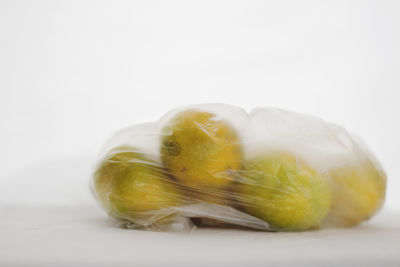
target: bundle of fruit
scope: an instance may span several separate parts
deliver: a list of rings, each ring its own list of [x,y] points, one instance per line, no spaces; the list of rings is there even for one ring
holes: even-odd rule
[[[297,231],[318,228],[322,226],[353,226],[369,218],[378,211],[384,202],[386,187],[386,175],[377,161],[361,142],[350,136],[343,128],[306,115],[275,109],[258,109],[249,114],[235,107],[218,104],[194,106],[173,111],[156,123],[141,125],[124,130],[111,139],[94,174],[93,187],[95,195],[109,215],[125,222],[128,227],[155,230],[190,230],[196,225],[234,225],[273,231]]]

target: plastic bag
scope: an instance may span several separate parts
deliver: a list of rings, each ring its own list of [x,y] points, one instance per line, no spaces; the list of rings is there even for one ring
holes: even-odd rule
[[[209,225],[223,227],[233,226],[272,231],[298,231],[333,226],[353,226],[371,217],[382,207],[385,198],[386,176],[379,163],[358,137],[351,136],[344,128],[310,116],[273,108],[257,108],[249,114],[237,107],[221,104],[205,104],[175,109],[154,123],[136,125],[122,130],[113,136],[105,145],[93,176],[92,190],[108,214],[131,228],[161,231],[190,231],[196,226]]]

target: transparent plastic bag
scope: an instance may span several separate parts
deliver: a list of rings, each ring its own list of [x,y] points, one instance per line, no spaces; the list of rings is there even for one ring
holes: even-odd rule
[[[92,191],[109,215],[124,223],[129,228],[163,231],[190,231],[196,226],[245,227],[259,230],[282,231],[297,231],[335,226],[353,226],[371,217],[382,207],[385,198],[386,175],[378,162],[360,139],[352,136],[342,127],[305,115],[273,108],[257,108],[249,114],[237,107],[221,104],[207,104],[179,108],[168,113],[157,122],[137,125],[122,130],[113,136],[102,149],[101,156],[93,176]]]

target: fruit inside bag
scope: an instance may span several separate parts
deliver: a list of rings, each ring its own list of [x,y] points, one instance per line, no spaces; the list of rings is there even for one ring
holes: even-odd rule
[[[186,107],[171,111],[157,122],[138,125],[120,131],[107,142],[93,177],[92,189],[97,198],[109,215],[124,223],[125,227],[159,231],[191,231],[195,226],[244,227],[260,230],[279,231],[297,231],[335,226],[354,226],[373,216],[383,205],[386,188],[386,176],[379,163],[358,138],[353,137],[343,128],[310,116],[272,108],[258,108],[248,114],[240,108],[221,104],[210,104]]]

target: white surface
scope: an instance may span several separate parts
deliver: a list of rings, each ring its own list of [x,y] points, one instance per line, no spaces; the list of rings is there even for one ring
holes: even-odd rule
[[[400,166],[398,162],[400,127],[398,122],[400,91],[400,1],[92,1],[4,1],[0,2],[0,186],[0,264],[44,264],[93,263],[102,258],[105,265],[112,260],[121,261],[151,262],[160,253],[161,264],[217,262],[287,263],[296,264],[320,263],[325,260],[324,265],[354,262],[360,265],[398,262],[393,250],[400,247],[398,236],[398,215],[388,215],[400,211]],[[277,234],[236,231],[203,230],[190,235],[179,235],[126,231],[109,227],[98,209],[91,208],[94,203],[88,191],[88,182],[93,161],[102,144],[110,134],[124,126],[157,119],[170,109],[177,106],[205,102],[222,102],[240,106],[248,110],[256,106],[273,106],[311,114],[342,125],[363,137],[381,161],[388,173],[387,215],[359,228],[295,234]]]
[[[276,233],[239,230],[215,229],[197,229],[190,233],[161,233],[122,229],[115,226],[111,220],[106,218],[100,209],[94,206],[43,206],[39,207],[19,206],[1,206],[0,211],[3,218],[0,222],[0,266],[175,266],[329,266],[400,266],[399,246],[400,242],[400,213],[382,213],[371,221],[355,228],[347,229],[326,229],[318,231],[295,233]]]

